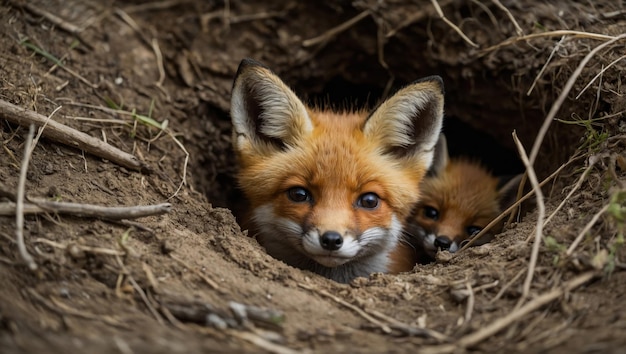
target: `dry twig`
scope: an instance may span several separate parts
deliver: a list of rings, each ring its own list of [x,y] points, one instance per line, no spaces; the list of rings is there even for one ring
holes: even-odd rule
[[[48,300],[31,288],[26,288],[25,290],[31,297],[50,310],[62,316],[69,315],[85,319],[99,321],[103,322],[109,325],[126,329],[130,329],[127,325],[121,321],[108,315],[98,315],[89,313],[75,309],[66,305],[61,302],[54,299]]]
[[[347,302],[331,294],[324,290],[318,289],[314,287],[305,284],[299,283],[298,286],[305,289],[318,293],[318,294],[330,299],[343,306],[353,311],[368,321],[381,329],[385,333],[391,333],[392,331],[390,327],[386,324],[379,321],[371,316],[363,310],[358,307]]]
[[[23,232],[24,224],[24,212],[25,186],[27,172],[32,149],[31,148],[33,140],[35,126],[31,123],[27,137],[24,143],[24,154],[21,166],[17,190],[17,197],[15,209],[16,221],[16,241],[20,255],[31,271],[37,270],[37,265],[32,257],[28,252],[25,245]]]
[[[402,322],[394,318],[375,310],[370,310],[366,309],[365,311],[373,316],[378,318],[383,321],[386,321],[392,329],[398,330],[408,336],[413,336],[436,339],[437,341],[444,342],[449,342],[450,338],[446,335],[436,331],[426,328],[413,326]]]
[[[543,194],[534,169],[531,162],[529,160],[525,150],[514,131],[513,134],[513,139],[518,149],[520,157],[526,168],[528,178],[535,193],[537,204],[537,222],[534,242],[529,263],[527,275],[525,280],[521,297],[519,303],[521,304],[528,297],[538,257],[539,249],[543,235],[543,229],[545,214],[545,206]]]
[[[502,42],[487,48],[483,49],[479,52],[479,56],[481,56],[498,49],[518,42],[538,38],[549,37],[570,36],[574,38],[588,38],[598,40],[615,40],[617,37],[601,34],[592,33],[580,31],[570,30],[557,30],[555,31],[551,31],[526,35],[517,37],[511,38]]]
[[[475,298],[474,291],[470,283],[466,281],[466,289],[468,293],[467,306],[465,314],[464,324],[467,324],[471,320],[473,311],[474,310]]]
[[[124,274],[128,279],[137,293],[138,293],[146,306],[150,312],[159,324],[164,325],[165,323],[161,316],[156,310],[148,298],[145,292],[139,285],[135,280],[122,261],[120,257],[116,255],[115,257],[119,266],[122,270]]]
[[[39,214],[53,212],[53,213],[66,214],[84,217],[90,217],[113,220],[132,219],[169,213],[171,210],[171,203],[164,203],[153,205],[138,206],[116,207],[102,206],[89,204],[51,201],[39,198],[28,198],[33,203],[25,203],[23,214]],[[15,203],[12,202],[0,203],[0,215],[4,216],[11,215],[16,215],[15,207]]]
[[[297,351],[281,345],[271,342],[255,333],[251,332],[244,332],[233,330],[228,330],[227,332],[230,336],[239,338],[244,340],[250,343],[255,345],[260,348],[271,353],[280,354],[291,354],[302,353],[301,351]]]
[[[197,275],[214,290],[220,290],[220,286],[216,282],[205,275],[201,273],[184,261],[177,256],[172,253],[169,253],[169,256],[173,259],[178,262],[186,268],[193,272],[193,273]]]
[[[335,27],[316,37],[302,41],[302,46],[306,48],[307,47],[313,46],[327,41],[348,29],[353,26],[360,21],[364,19],[370,15],[370,10],[365,10],[357,15],[351,19]]]
[[[499,8],[506,13],[510,20],[513,24],[516,30],[516,32],[518,36],[522,36],[523,35],[523,31],[518,23],[515,19],[511,12],[498,0],[492,0],[493,3]]]
[[[0,101],[0,117],[4,118],[13,123],[25,126],[32,124],[39,126],[46,124],[46,129],[42,134],[47,138],[75,148],[81,149],[99,157],[109,160],[124,167],[149,173],[151,170],[145,163],[139,160],[134,156],[122,151],[91,136],[62,124],[51,120],[46,123],[47,117],[33,111],[19,107],[1,99]]]
[[[440,18],[447,24],[467,43],[471,46],[475,48],[478,48],[479,46],[466,36],[461,29],[449,20],[444,14],[437,0],[431,0],[431,2]]]
[[[589,164],[585,170],[584,170],[576,184],[570,191],[566,196],[560,203],[552,212],[544,222],[544,225],[548,224],[552,219],[564,206],[567,200],[569,200],[576,191],[581,187],[583,182],[595,164],[599,159],[597,156],[593,155],[588,159]]]
[[[43,17],[59,28],[73,35],[90,50],[93,50],[93,46],[86,40],[82,37],[81,32],[84,29],[65,20],[60,17],[34,5],[34,4],[27,2],[20,2],[12,0],[13,5],[17,5],[21,6],[25,9],[34,14]]]
[[[599,210],[585,226],[578,235],[567,250],[566,253],[567,256],[570,256],[578,245],[582,240],[587,233],[604,213],[607,211],[611,204],[607,204]]]

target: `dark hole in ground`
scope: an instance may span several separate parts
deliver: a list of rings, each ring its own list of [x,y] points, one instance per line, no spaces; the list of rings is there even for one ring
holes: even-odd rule
[[[444,121],[444,133],[447,138],[449,152],[452,157],[462,156],[479,161],[498,176],[515,175],[524,172],[524,167],[516,152],[504,146],[492,135],[464,122],[456,117],[446,115]],[[305,93],[309,104],[319,105],[337,110],[366,107],[371,110],[379,103],[383,94],[385,82],[378,86],[369,84],[353,83],[337,75],[325,85],[322,92]],[[481,126],[489,127],[490,116],[484,116]],[[296,92],[303,97],[303,92],[298,92],[296,87]],[[398,85],[392,92],[398,89],[403,85]],[[499,119],[498,115],[492,119]]]

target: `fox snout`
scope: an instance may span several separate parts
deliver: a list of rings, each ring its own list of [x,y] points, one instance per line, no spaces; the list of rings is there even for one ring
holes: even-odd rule
[[[342,247],[343,243],[343,238],[341,234],[335,231],[326,231],[319,237],[319,241],[322,248],[329,251],[334,251],[338,250]]]
[[[468,241],[467,239],[461,240],[452,239],[449,237],[444,235],[440,235],[435,237],[434,242],[434,246],[439,249],[444,250],[448,250],[452,252],[455,252],[457,248],[463,247]]]

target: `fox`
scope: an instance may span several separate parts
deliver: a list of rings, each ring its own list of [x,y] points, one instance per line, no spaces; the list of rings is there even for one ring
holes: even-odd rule
[[[522,174],[511,177],[497,177],[477,161],[461,157],[451,159],[448,153],[446,136],[442,133],[436,146],[436,156],[431,169],[421,183],[422,196],[407,222],[407,231],[416,247],[418,256],[418,263],[426,263],[434,259],[438,250],[444,250],[455,253],[514,202]],[[471,245],[478,246],[489,242],[493,239],[494,233],[487,233]]]
[[[252,59],[243,59],[235,75],[231,96],[232,139],[239,166],[237,181],[249,208],[246,228],[269,255],[291,266],[312,272],[341,283],[347,283],[358,277],[367,277],[373,273],[396,273],[413,269],[413,249],[403,238],[404,223],[420,197],[420,183],[431,166],[443,119],[444,94],[443,81],[439,76],[431,76],[416,81],[400,89],[372,110],[358,109],[339,111],[307,105],[268,67]]]

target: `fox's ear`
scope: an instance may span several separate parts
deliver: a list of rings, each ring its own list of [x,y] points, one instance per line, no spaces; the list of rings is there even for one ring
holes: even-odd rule
[[[512,177],[499,177],[500,181],[498,188],[499,203],[501,211],[503,211],[510,207],[516,200],[519,186],[522,178],[524,174],[519,174]]]
[[[448,164],[449,159],[449,155],[447,147],[447,141],[444,134],[441,133],[435,147],[434,153],[433,162],[427,174],[431,176],[441,174],[445,169]]]
[[[241,150],[247,147],[282,149],[312,131],[312,124],[305,107],[301,101],[285,83],[265,66],[251,59],[244,59],[240,64],[233,84],[231,100],[231,116],[233,127],[233,136],[236,149]]]
[[[368,118],[363,129],[365,135],[380,140],[387,151],[399,157],[418,158],[428,169],[432,164],[435,145],[439,138],[442,125],[444,100],[443,81],[439,76],[432,76],[417,81],[403,88],[382,103]]]

